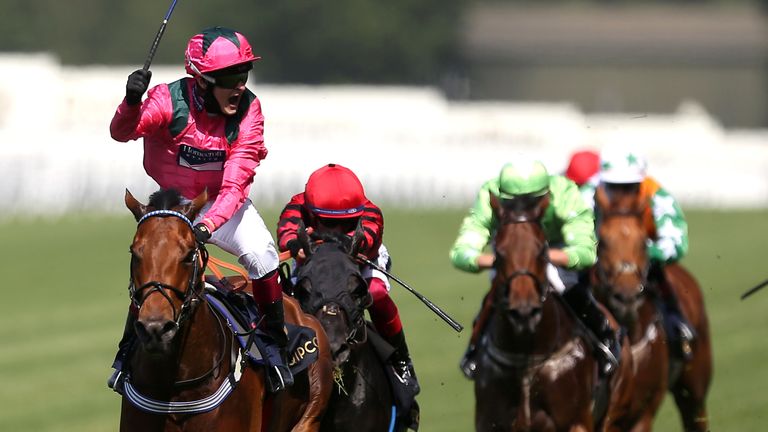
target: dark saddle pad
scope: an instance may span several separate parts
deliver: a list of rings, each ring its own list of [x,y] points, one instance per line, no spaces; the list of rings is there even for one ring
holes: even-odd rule
[[[390,386],[393,393],[397,410],[398,423],[401,427],[406,425],[409,429],[418,430],[420,409],[413,393],[409,388],[404,387],[396,377],[393,370],[389,365],[389,359],[396,349],[384,339],[376,330],[371,322],[366,322],[368,340],[373,348],[385,369],[386,376],[388,377]]]
[[[206,298],[211,308],[224,319],[243,349],[252,365],[284,365],[278,347],[267,333],[255,326],[262,318],[252,297],[243,291],[233,289],[239,284],[231,283],[225,278],[221,280],[211,277],[206,277]],[[314,330],[310,328],[286,323],[289,341],[287,346],[288,366],[295,375],[304,370],[318,358],[317,340]]]

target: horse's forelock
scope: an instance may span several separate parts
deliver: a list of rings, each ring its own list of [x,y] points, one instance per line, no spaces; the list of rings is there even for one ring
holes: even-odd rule
[[[172,189],[162,189],[155,192],[150,196],[148,206],[156,210],[170,210],[182,204],[182,195],[178,190]]]
[[[342,233],[332,232],[322,232],[318,233],[313,233],[313,238],[321,242],[321,245],[325,244],[326,245],[330,244],[340,249],[346,253],[350,250],[351,246],[352,239],[348,236]]]

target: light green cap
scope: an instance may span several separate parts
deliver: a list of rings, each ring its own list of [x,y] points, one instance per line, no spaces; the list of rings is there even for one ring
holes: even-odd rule
[[[549,189],[549,175],[547,170],[543,164],[539,161],[516,161],[504,165],[499,176],[499,197],[503,199],[510,199],[520,195],[531,194],[535,196],[540,196],[546,194]]]

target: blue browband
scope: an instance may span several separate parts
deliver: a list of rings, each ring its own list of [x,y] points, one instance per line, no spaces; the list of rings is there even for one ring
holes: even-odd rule
[[[192,222],[183,214],[179,212],[171,210],[156,210],[147,213],[139,219],[138,224],[139,225],[147,219],[154,216],[174,216],[182,219],[191,229],[193,226]]]
[[[321,214],[321,215],[338,216],[352,215],[353,214],[358,213],[364,210],[364,205],[359,206],[354,208],[339,210],[322,208],[318,207],[310,206],[306,206],[312,211]]]

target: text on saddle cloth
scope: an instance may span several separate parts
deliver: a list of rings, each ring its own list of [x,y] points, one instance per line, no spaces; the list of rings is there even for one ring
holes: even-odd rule
[[[261,317],[252,298],[243,292],[229,291],[224,284],[218,283],[207,277],[206,284],[206,297],[213,310],[224,318],[251,362],[256,365],[270,364],[277,365],[283,364],[278,348],[267,334],[260,329],[254,329],[252,323],[258,323]],[[317,338],[313,329],[286,323],[289,339],[287,348],[288,366],[294,374],[298,373],[304,370],[318,358]]]

